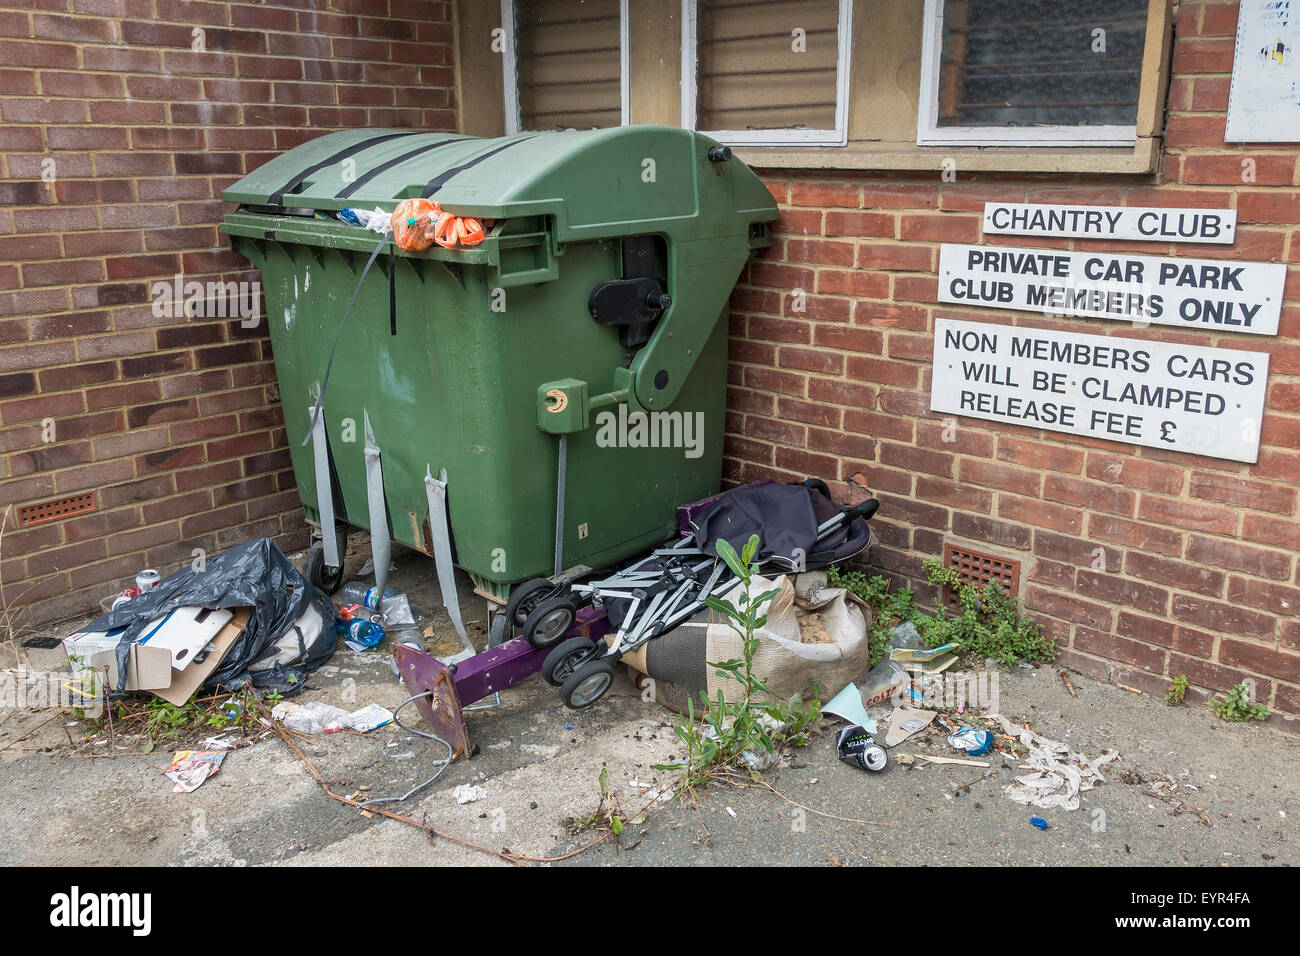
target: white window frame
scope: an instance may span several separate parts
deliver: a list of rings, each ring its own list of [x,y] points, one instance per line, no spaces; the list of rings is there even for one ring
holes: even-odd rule
[[[1046,126],[1024,127],[971,127],[938,125],[938,103],[943,37],[943,0],[925,0],[924,23],[917,142],[919,146],[1111,147],[1134,147],[1137,141],[1137,126]]]
[[[742,146],[845,146],[848,141],[848,129],[853,17],[853,0],[839,0],[838,41],[835,122],[835,129],[745,130],[698,130],[724,144]],[[682,25],[681,126],[686,129],[697,130],[697,37],[698,0],[682,0]]]
[[[515,0],[500,0],[501,18],[503,34],[503,49],[502,53],[505,124],[505,135],[514,135],[524,131],[520,126],[518,79],[518,67],[515,30]],[[625,126],[630,122],[629,51],[629,0],[620,0],[619,7],[620,78],[620,125]]]

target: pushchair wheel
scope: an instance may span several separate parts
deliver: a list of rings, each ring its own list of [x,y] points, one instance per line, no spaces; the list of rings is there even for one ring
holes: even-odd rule
[[[518,627],[523,627],[531,611],[556,590],[556,585],[547,578],[534,578],[524,582],[512,591],[504,610],[508,622]]]
[[[543,662],[541,673],[545,681],[552,686],[559,687],[572,675],[578,666],[597,655],[603,646],[583,637],[574,637],[563,641],[553,648]]]
[[[524,636],[531,645],[537,648],[544,648],[552,646],[561,640],[572,625],[576,617],[577,609],[576,603],[570,595],[541,601],[528,615],[524,623]]]
[[[614,680],[614,669],[611,663],[602,659],[580,664],[561,686],[560,695],[562,702],[571,709],[583,709],[597,702],[608,690]]]

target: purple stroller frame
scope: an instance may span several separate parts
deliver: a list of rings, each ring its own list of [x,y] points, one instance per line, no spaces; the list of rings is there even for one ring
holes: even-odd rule
[[[516,637],[450,666],[424,652],[400,643],[392,644],[392,652],[410,695],[420,695],[413,703],[436,734],[451,744],[453,759],[473,753],[464,719],[464,708],[491,695],[527,680],[539,672],[552,647],[535,648],[524,637]],[[586,605],[579,609],[576,619],[563,638],[584,637],[595,643],[614,630],[602,609]],[[710,506],[718,495],[677,508],[678,532],[684,535],[693,531],[693,520]],[[768,484],[769,479],[754,484]]]

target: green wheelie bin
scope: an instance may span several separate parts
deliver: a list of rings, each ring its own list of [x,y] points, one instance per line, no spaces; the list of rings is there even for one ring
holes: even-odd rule
[[[676,127],[632,126],[604,130],[527,133],[492,140],[455,134],[366,129],[328,134],[289,150],[224,190],[223,199],[238,206],[220,228],[261,273],[271,340],[296,480],[309,521],[321,524],[323,540],[307,556],[313,582],[333,591],[343,570],[334,528],[349,525],[370,530],[381,594],[392,539],[436,558],[445,599],[453,561],[470,573],[480,593],[499,602],[523,579],[610,565],[665,540],[674,530],[676,505],[708,496],[719,489],[725,413],[727,299],[747,259],[770,243],[769,224],[779,215],[773,198],[755,174],[714,140]],[[403,252],[386,236],[338,218],[343,209],[390,214],[400,200],[429,197],[451,214],[482,219],[486,237],[477,245]]]

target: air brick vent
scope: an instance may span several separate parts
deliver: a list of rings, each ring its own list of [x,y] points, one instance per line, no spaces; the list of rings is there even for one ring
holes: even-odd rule
[[[1020,568],[1019,561],[980,552],[972,549],[946,543],[944,554],[944,566],[957,572],[962,583],[983,587],[992,582],[997,582],[1002,591],[1015,597],[1018,593]],[[945,593],[945,600],[951,605],[958,601],[954,593]]]
[[[97,511],[96,493],[92,491],[43,502],[23,505],[16,510],[19,527],[29,527],[78,515]]]

